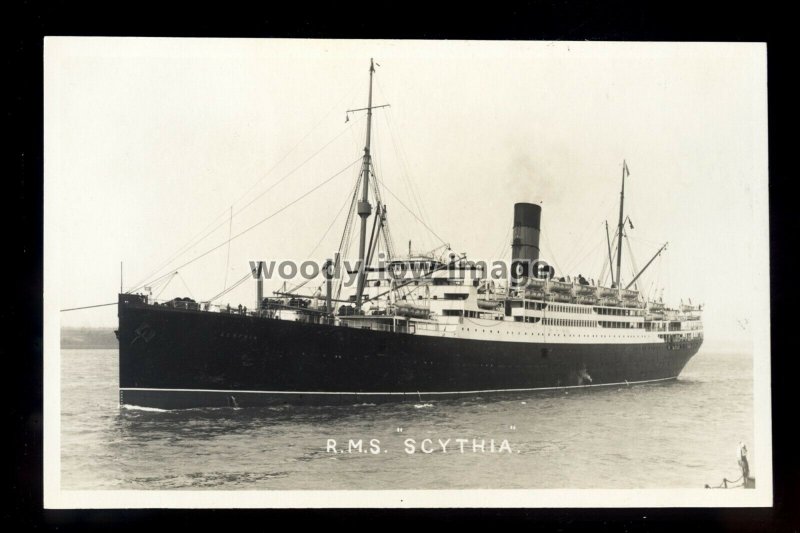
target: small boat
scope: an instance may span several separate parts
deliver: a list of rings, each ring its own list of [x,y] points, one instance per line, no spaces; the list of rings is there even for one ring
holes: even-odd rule
[[[551,281],[549,286],[550,290],[554,292],[567,293],[571,293],[573,286],[571,283],[559,281]]]
[[[596,293],[596,288],[590,285],[585,285],[577,284],[574,286],[576,295],[592,295]]]
[[[495,310],[503,305],[503,301],[491,300],[487,300],[477,299],[477,305],[480,309],[489,310]]]
[[[399,316],[418,318],[428,318],[430,315],[430,310],[424,307],[417,306],[409,304],[399,304],[399,303],[395,305],[396,313]]]

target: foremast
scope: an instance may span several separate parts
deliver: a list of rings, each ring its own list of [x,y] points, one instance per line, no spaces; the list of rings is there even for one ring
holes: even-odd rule
[[[364,286],[366,275],[366,248],[367,222],[372,210],[369,201],[369,177],[371,165],[371,156],[370,152],[371,138],[372,101],[373,91],[374,60],[371,57],[370,64],[370,76],[367,115],[366,137],[362,167],[362,195],[360,200],[357,205],[357,212],[361,220],[359,242],[359,250],[358,273],[356,300],[356,309],[360,309],[362,304]]]

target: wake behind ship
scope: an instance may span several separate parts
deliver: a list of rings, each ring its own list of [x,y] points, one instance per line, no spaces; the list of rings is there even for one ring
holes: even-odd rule
[[[538,204],[515,203],[511,263],[514,274],[502,283],[474,275],[481,267],[445,247],[425,254],[396,255],[370,151],[372,110],[372,85],[374,67],[371,62],[369,101],[366,110],[367,136],[358,179],[345,226],[344,236],[360,224],[356,293],[342,297],[342,280],[331,273],[341,269],[340,257],[326,263],[324,290],[311,295],[286,290],[264,299],[261,271],[257,271],[256,308],[218,306],[181,297],[163,302],[133,291],[118,295],[120,404],[165,408],[212,406],[244,407],[277,403],[311,403],[324,404],[408,400],[419,401],[554,389],[674,381],[704,340],[699,306],[682,305],[676,309],[642,295],[635,284],[666,245],[624,285],[621,274],[622,242],[625,235],[624,192],[627,164],[623,168],[615,253],[608,238],[608,286],[582,277],[555,277],[554,269],[538,258],[542,211]],[[379,247],[388,261],[377,262]]]

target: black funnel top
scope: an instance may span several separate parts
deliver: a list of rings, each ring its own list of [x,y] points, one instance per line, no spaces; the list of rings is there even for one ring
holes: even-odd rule
[[[514,222],[512,246],[512,261],[522,260],[535,261],[539,258],[539,244],[541,213],[541,206],[529,203],[516,203],[514,206]]]
[[[514,227],[525,226],[540,229],[541,212],[542,210],[540,205],[528,203],[516,203],[514,206]]]

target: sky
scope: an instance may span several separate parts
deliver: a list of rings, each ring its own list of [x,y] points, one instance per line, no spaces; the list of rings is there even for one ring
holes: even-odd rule
[[[356,181],[365,137],[365,114],[345,111],[367,106],[369,58],[376,58],[374,105],[390,104],[373,115],[373,155],[397,250],[422,252],[444,243],[474,259],[508,259],[514,202],[542,204],[542,257],[555,264],[560,274],[598,277],[607,254],[604,222],[616,225],[622,162],[627,160],[626,210],[635,228],[628,231],[633,260],[640,269],[665,241],[670,246],[641,279],[640,289],[676,304],[682,299],[704,304],[707,338],[748,340],[753,322],[768,313],[767,138],[766,47],[760,44],[404,41],[344,41],[220,39],[47,38],[45,44],[45,300],[60,309],[115,302],[120,286],[120,262],[124,290],[177,270],[159,298],[183,296],[207,300],[248,273],[250,260],[325,260],[339,247],[346,209]],[[117,323],[114,306],[58,314],[63,326],[112,326]],[[255,282],[247,281],[218,302],[253,305]],[[634,268],[626,259],[623,278]]]

